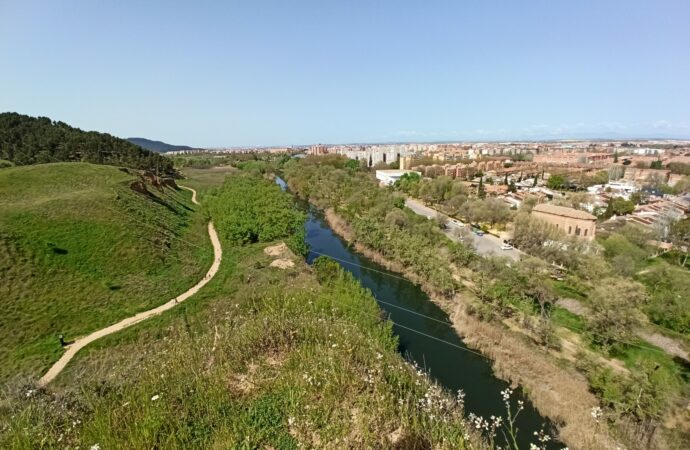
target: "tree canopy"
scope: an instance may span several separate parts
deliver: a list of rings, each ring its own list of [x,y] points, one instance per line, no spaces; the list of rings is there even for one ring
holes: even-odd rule
[[[163,174],[174,174],[173,164],[171,160],[156,153],[144,149],[123,139],[99,132],[87,132],[58,121],[53,121],[46,117],[35,117],[9,112],[0,114],[0,159],[7,160],[17,165],[27,165],[44,163],[77,161],[118,166],[156,171]]]

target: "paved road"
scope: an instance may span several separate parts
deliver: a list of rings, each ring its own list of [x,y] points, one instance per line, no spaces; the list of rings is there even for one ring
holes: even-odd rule
[[[185,292],[163,304],[157,307],[137,314],[105,328],[96,331],[84,337],[78,339],[68,346],[65,352],[62,356],[48,371],[39,381],[39,385],[44,386],[51,382],[64,368],[67,364],[77,353],[77,352],[90,343],[100,338],[116,332],[157,315],[174,307],[196,293],[215,276],[219,268],[222,257],[222,248],[216,232],[212,222],[208,223],[208,231],[214,250],[214,261],[206,274],[202,280]],[[192,191],[192,200],[194,204],[199,204],[196,197],[196,191],[190,188],[179,186],[182,188]]]
[[[517,261],[520,260],[521,252],[515,249],[511,250],[501,250],[502,240],[492,235],[486,234],[483,236],[478,236],[472,232],[473,244],[478,254],[485,256],[493,254],[499,256],[507,257]],[[406,199],[406,206],[418,214],[430,218],[434,218],[439,214],[448,218],[448,227],[444,232],[452,241],[459,241],[454,232],[459,226],[452,222],[449,217],[439,213],[435,210],[426,206],[421,202],[413,199]]]

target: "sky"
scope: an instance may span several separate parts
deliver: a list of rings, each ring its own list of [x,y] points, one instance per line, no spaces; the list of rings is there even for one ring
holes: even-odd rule
[[[329,1],[153,1],[0,0],[0,110],[49,117],[83,129],[107,132],[122,137],[140,137],[202,147],[369,142],[594,138],[690,137],[690,1],[583,0]]]

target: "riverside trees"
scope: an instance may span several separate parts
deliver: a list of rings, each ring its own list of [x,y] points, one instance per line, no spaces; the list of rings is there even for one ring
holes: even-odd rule
[[[454,277],[449,263],[453,262],[461,266],[466,265],[473,256],[473,251],[462,244],[449,241],[434,222],[420,216],[405,208],[404,199],[400,194],[386,189],[379,189],[375,180],[364,172],[344,170],[346,160],[335,158],[328,159],[306,158],[301,161],[291,161],[284,166],[284,174],[291,189],[303,198],[307,198],[319,207],[332,210],[346,219],[356,241],[411,269],[441,293],[451,296],[459,286]],[[447,179],[428,187],[428,194],[434,198],[442,198],[447,190]],[[406,179],[402,182],[411,188],[418,183],[414,180]]]
[[[568,237],[530,216],[527,202],[517,216],[515,241],[519,248],[541,258],[523,257],[518,265],[500,258],[477,258],[468,246],[450,242],[431,221],[410,212],[395,189],[377,189],[375,179],[363,172],[352,172],[308,157],[302,161],[290,161],[285,167],[285,174],[292,190],[323,208],[331,209],[346,220],[357,242],[410,269],[439,291],[450,297],[464,280],[476,299],[468,302],[466,312],[484,320],[517,325],[539,345],[557,350],[565,339],[574,347],[592,357],[592,365],[581,368],[590,381],[612,423],[639,423],[647,440],[661,417],[673,407],[667,398],[683,396],[687,389],[684,369],[660,349],[644,345],[637,335],[638,329],[649,329],[650,324],[687,334],[690,321],[686,292],[690,290],[687,270],[657,258],[650,263],[649,237],[635,228],[625,228],[592,242]],[[472,210],[481,200],[468,200],[462,184],[455,181],[442,180],[425,188],[428,195],[440,200],[446,209],[457,198],[458,210]],[[621,359],[627,375],[610,374],[601,360],[615,357]],[[557,302],[562,298],[582,302],[583,316],[569,313]],[[416,180],[403,185],[411,194],[431,181]],[[642,393],[629,380],[647,380]],[[659,367],[648,377],[647,368]]]
[[[275,183],[257,176],[239,174],[228,177],[223,186],[212,192],[205,201],[207,208],[225,239],[238,245],[260,242],[268,242],[284,238],[287,245],[297,254],[306,254],[303,225],[306,218],[305,214],[294,207],[294,203],[290,195],[281,191]]]

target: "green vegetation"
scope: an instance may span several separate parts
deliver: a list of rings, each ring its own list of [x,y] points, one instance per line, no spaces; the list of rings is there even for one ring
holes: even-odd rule
[[[674,173],[685,175],[690,175],[690,164],[686,163],[676,162],[672,162],[668,164],[667,164],[666,168]]]
[[[672,253],[676,255],[678,265],[682,267],[686,267],[688,262],[688,258],[690,255],[690,218],[684,218],[686,219],[676,221],[672,223],[669,232],[669,237],[673,245],[673,249]]]
[[[633,281],[619,278],[605,278],[594,288],[589,297],[589,303],[592,308],[591,317],[586,327],[590,333],[593,342],[606,348],[615,345],[622,345],[635,339],[635,331],[642,325],[643,317],[639,308],[646,300],[646,293],[643,286]]]
[[[197,152],[189,154],[170,156],[174,163],[175,167],[184,171],[184,169],[206,169],[230,166],[241,169],[252,168],[258,169],[261,173],[265,173],[267,169],[283,163],[290,158],[290,154],[285,154],[277,155],[272,153],[266,152],[232,153],[222,153]]]
[[[17,165],[24,165],[70,161],[75,161],[122,166],[137,169],[144,169],[170,175],[174,174],[172,161],[156,153],[146,150],[125,140],[103,133],[83,131],[61,122],[52,121],[48,118],[42,117],[36,118],[15,113],[0,113],[0,159],[5,159]]]
[[[207,191],[212,188],[221,185],[227,176],[236,170],[234,167],[228,166],[222,166],[206,169],[186,168],[181,171],[184,185],[196,190],[199,196],[200,202],[203,202],[203,198]]]
[[[4,425],[0,438],[2,448],[88,448],[97,444],[101,448],[296,448],[300,447],[369,448],[468,448],[468,426],[462,418],[462,405],[430,382],[424,374],[402,361],[390,324],[382,319],[374,298],[334,262],[321,258],[311,269],[289,252],[281,255],[297,263],[285,271],[269,266],[272,259],[263,250],[270,243],[227,241],[238,227],[254,228],[252,223],[233,224],[229,221],[240,216],[218,206],[211,208],[225,250],[219,274],[197,295],[165,314],[98,341],[86,349],[47,391],[19,385],[10,386],[0,404],[0,419]],[[212,195],[221,198],[234,189],[233,183],[261,185],[267,181],[233,176]],[[260,205],[265,191],[241,190],[248,204]],[[294,214],[288,213],[275,219],[290,224]],[[472,437],[472,448],[482,448],[482,444]]]
[[[607,207],[602,216],[605,219],[609,218],[615,215],[620,216],[629,214],[633,212],[635,208],[635,203],[631,200],[626,200],[620,197],[615,197],[609,200]]]
[[[562,308],[558,307],[554,307],[551,314],[551,318],[554,324],[558,325],[571,330],[579,330],[584,329],[585,325],[585,320],[580,316],[572,313]]]
[[[289,194],[282,192],[279,186],[269,180],[248,175],[237,175],[229,177],[221,188],[209,195],[205,202],[207,208],[220,230],[225,240],[234,244],[241,244],[272,241],[285,238],[288,246],[297,254],[306,255],[306,246],[303,226],[306,215],[295,208],[293,200]]]
[[[560,175],[551,175],[547,181],[547,187],[551,189],[561,189],[565,186],[566,181],[564,177]]]
[[[143,148],[151,151],[160,152],[166,152],[186,150],[193,150],[193,148],[185,145],[174,145],[170,144],[160,141],[152,140],[144,138],[133,137],[131,138],[127,138],[127,141],[139,146]]]
[[[435,223],[417,215],[405,207],[403,197],[389,190],[379,189],[374,178],[367,173],[345,169],[347,158],[317,158],[289,161],[284,168],[284,174],[292,191],[324,209],[330,209],[347,220],[356,241],[410,268],[444,295],[452,295],[459,286],[453,275],[449,260],[464,267],[473,256],[473,251],[461,244],[450,241],[439,229]]]
[[[657,439],[668,442],[683,438],[683,433],[664,427],[664,420],[686,405],[680,401],[688,395],[687,368],[662,349],[640,343],[639,332],[644,330],[668,334],[687,333],[689,276],[685,267],[672,265],[655,255],[656,250],[648,245],[649,235],[636,227],[625,227],[591,242],[567,237],[561,232],[534,219],[521,210],[515,218],[515,242],[518,248],[540,258],[523,257],[520,264],[507,264],[502,258],[475,258],[470,250],[452,243],[424,218],[413,216],[395,190],[403,190],[432,203],[462,211],[473,203],[462,184],[444,176],[425,181],[408,176],[391,189],[374,189],[374,180],[366,173],[344,170],[346,160],[307,158],[302,161],[292,161],[285,165],[285,174],[291,189],[322,208],[331,209],[347,222],[353,240],[408,268],[426,282],[427,286],[449,297],[468,286],[471,292],[461,292],[461,298],[476,297],[468,301],[467,312],[481,319],[521,329],[538,345],[558,352],[564,339],[581,352],[589,364],[577,366],[589,378],[593,390],[601,398],[607,419],[617,430],[634,430],[622,432],[631,446]],[[561,296],[581,302],[583,315],[576,315],[555,305]],[[627,373],[611,372],[612,358],[621,359],[626,366]]]
[[[395,183],[394,189],[421,199],[428,204],[432,204],[438,209],[447,214],[454,217],[459,217],[471,223],[484,223],[493,227],[497,225],[501,226],[508,222],[512,216],[510,209],[504,202],[494,198],[484,198],[480,195],[484,188],[482,180],[477,187],[475,198],[471,198],[470,192],[467,186],[467,182],[445,176],[440,176],[433,179],[422,179],[416,174],[407,174]]]
[[[0,280],[0,303],[3,309],[0,326],[3,331],[3,344],[0,350],[0,379],[25,375],[37,378],[62,352],[57,336],[62,333],[68,341],[169,300],[199,280],[211,263],[212,253],[207,237],[204,217],[194,212],[189,193],[162,186],[157,188],[145,182],[135,174],[112,167],[78,163],[58,163],[0,170]]]

